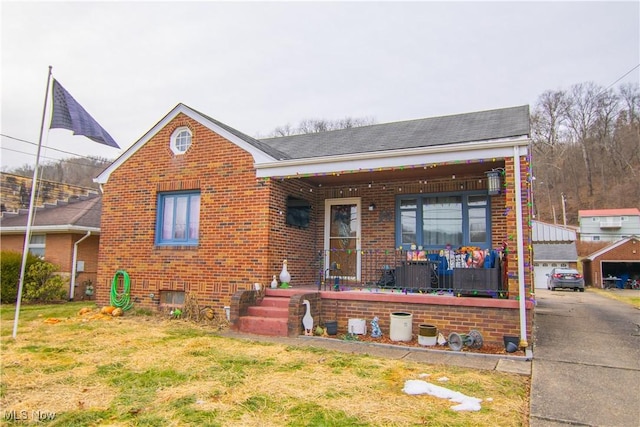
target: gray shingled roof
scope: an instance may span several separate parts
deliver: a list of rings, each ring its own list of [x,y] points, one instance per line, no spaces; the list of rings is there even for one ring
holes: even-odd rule
[[[565,261],[570,262],[577,261],[578,257],[576,246],[575,242],[573,243],[558,243],[554,244],[548,243],[533,244],[533,257],[535,262],[552,261]]]
[[[38,207],[35,211],[33,226],[44,227],[52,227],[67,226],[70,228],[100,228],[102,198],[98,195],[91,195],[91,196],[74,199],[67,201],[58,201],[57,204],[48,204],[43,207]],[[5,212],[0,220],[0,229],[22,227],[26,227],[28,214],[27,210],[21,210],[19,213],[13,213]]]
[[[525,105],[516,107],[438,117],[367,126],[334,131],[264,139],[260,141],[287,156],[279,159],[296,159],[414,148],[524,136],[530,135],[529,114],[529,107]]]
[[[278,159],[282,159],[287,158],[287,155],[275,148],[265,143],[247,135],[209,116],[191,108],[185,105],[186,107],[191,109],[204,117],[208,120],[239,138],[250,144],[274,158]]]

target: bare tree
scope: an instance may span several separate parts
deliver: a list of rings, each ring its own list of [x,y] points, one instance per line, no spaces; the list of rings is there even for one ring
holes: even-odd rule
[[[290,136],[294,135],[315,133],[352,128],[371,125],[377,123],[372,117],[356,118],[346,117],[346,118],[336,120],[318,119],[305,119],[300,122],[297,127],[293,127],[289,124],[282,126],[277,126],[271,134],[272,137]]]
[[[561,205],[561,194],[565,195],[567,202],[567,218],[570,223],[577,223],[577,209],[636,206],[640,197],[640,185],[636,184],[640,168],[640,87],[636,84],[623,86],[617,92],[600,87],[592,83],[573,85],[568,91],[551,91],[543,93],[532,110],[531,124],[532,142],[532,168],[534,172],[535,212],[540,219],[552,219],[554,208],[557,212]]]

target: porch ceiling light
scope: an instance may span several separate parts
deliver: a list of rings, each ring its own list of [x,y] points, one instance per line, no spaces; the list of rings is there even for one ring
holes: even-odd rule
[[[486,172],[487,178],[487,186],[489,195],[496,195],[500,194],[501,186],[501,178],[500,180],[501,170],[499,169],[493,169],[493,170]]]

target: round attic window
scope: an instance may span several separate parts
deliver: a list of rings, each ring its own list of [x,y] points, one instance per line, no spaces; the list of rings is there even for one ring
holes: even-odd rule
[[[171,150],[176,154],[184,154],[189,148],[191,144],[192,140],[192,134],[189,128],[185,127],[180,127],[175,130],[171,135],[170,146]]]

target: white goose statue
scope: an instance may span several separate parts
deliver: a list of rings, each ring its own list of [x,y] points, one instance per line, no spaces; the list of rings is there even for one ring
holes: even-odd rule
[[[302,321],[304,329],[304,334],[308,336],[312,335],[313,333],[313,325],[314,323],[312,315],[311,317],[310,303],[307,299],[302,301],[306,307],[306,311],[302,319]]]
[[[283,260],[283,265],[282,270],[279,276],[281,284],[281,288],[290,288],[289,283],[291,280],[291,276],[287,269],[287,259]]]

